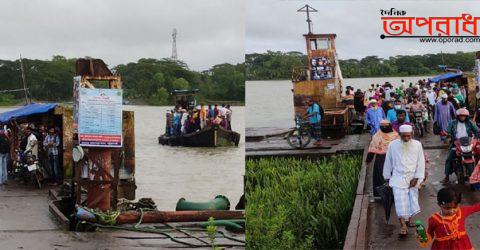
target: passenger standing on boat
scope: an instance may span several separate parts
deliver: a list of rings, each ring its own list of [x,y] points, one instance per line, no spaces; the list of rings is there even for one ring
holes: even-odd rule
[[[215,118],[215,111],[213,105],[210,105],[209,108],[208,117],[211,121],[212,120]]]
[[[171,134],[171,129],[172,119],[173,119],[171,111],[167,110],[166,115],[166,123],[165,132],[167,136],[170,136]]]
[[[413,216],[420,212],[420,208],[418,200],[418,187],[424,178],[425,174],[425,161],[422,144],[418,141],[413,139],[413,128],[409,125],[402,125],[400,128],[400,138],[393,141],[389,144],[386,156],[383,172],[384,179],[388,182],[390,187],[392,187],[396,212],[401,226],[399,234],[400,238],[405,238],[408,234],[408,227],[414,225]]]
[[[380,130],[373,136],[369,146],[366,162],[369,163],[375,158],[373,169],[373,195],[375,200],[380,198],[376,188],[383,185],[385,181],[383,177],[383,169],[386,155],[389,143],[394,140],[400,138],[397,132],[393,130],[392,126],[388,120],[382,120],[380,124]]]
[[[206,109],[204,104],[202,103],[200,107],[199,114],[200,124],[200,128],[202,129],[206,126],[207,122],[207,113],[208,113],[207,109]]]
[[[58,148],[60,145],[60,140],[58,134],[56,134],[54,127],[50,127],[48,131],[48,135],[46,137],[43,142],[44,147],[47,152],[50,165],[52,169],[54,185],[59,184],[61,184],[62,180],[62,173],[59,161],[59,153]]]
[[[375,99],[372,99],[370,102],[371,107],[367,110],[366,115],[366,124],[369,126],[371,135],[374,135],[380,128],[380,124],[381,120],[385,119],[385,114],[382,108],[379,108]]]
[[[226,117],[227,119],[227,113],[228,111],[225,104],[221,104],[223,105],[219,108],[219,115],[222,119],[221,124],[220,124],[223,128],[228,129],[228,123]]]
[[[178,136],[181,134],[181,119],[182,113],[181,115],[178,105],[175,109],[175,111],[173,117],[173,124],[174,130],[173,135]]]
[[[216,118],[219,114],[219,109],[217,104],[215,104],[214,107],[214,113],[213,118]]]
[[[185,134],[186,132],[187,122],[188,118],[188,114],[185,109],[181,108],[183,109],[180,109],[181,118],[180,119],[180,123],[181,127],[180,131],[181,135]]]
[[[228,126],[227,127],[228,130],[232,130],[231,122],[232,114],[233,111],[232,110],[230,104],[229,104],[226,106],[227,110],[226,118]]]
[[[317,141],[313,144],[320,147],[321,143],[321,118],[322,120],[321,112],[321,108],[319,104],[315,102],[311,99],[308,99],[307,102],[308,107],[306,113],[307,118],[308,116],[309,123],[311,127],[311,132],[312,138],[313,138]]]

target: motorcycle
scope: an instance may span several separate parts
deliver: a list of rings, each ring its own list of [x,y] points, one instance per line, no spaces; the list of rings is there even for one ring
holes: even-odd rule
[[[424,118],[424,112],[420,110],[413,112],[415,134],[420,135],[420,137],[423,137],[424,135],[424,128],[423,124]]]
[[[475,158],[479,155],[479,151],[480,151],[478,142],[476,139],[469,137],[463,137],[458,139],[454,141],[455,147],[451,150],[455,150],[456,154],[453,163],[454,170],[457,176],[458,182],[459,184],[463,184],[468,181],[470,177],[474,170],[476,164],[478,160]]]
[[[17,157],[15,165],[16,167],[16,172],[25,183],[31,181],[33,185],[41,189],[43,180],[45,176],[40,165],[38,160],[35,155],[33,155],[30,151],[24,152],[17,150]]]

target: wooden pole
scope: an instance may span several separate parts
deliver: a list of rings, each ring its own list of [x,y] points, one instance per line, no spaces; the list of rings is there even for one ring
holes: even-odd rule
[[[23,88],[25,96],[25,103],[28,104],[29,102],[29,100],[27,92],[26,83],[26,79],[24,69],[22,58],[20,53],[20,61],[21,71],[23,86]]]

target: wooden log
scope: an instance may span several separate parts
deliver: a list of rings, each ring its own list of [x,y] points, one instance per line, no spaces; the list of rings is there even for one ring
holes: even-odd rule
[[[238,211],[147,211],[143,212],[142,223],[154,223],[177,222],[192,222],[207,221],[211,217],[218,219],[240,219],[245,217],[245,211],[240,210]],[[117,224],[124,224],[137,223],[140,219],[142,213],[135,211],[131,211],[120,214],[117,220]]]

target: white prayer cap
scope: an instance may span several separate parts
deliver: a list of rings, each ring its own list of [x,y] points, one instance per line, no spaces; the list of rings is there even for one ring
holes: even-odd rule
[[[447,94],[443,94],[442,93],[441,98],[446,99],[448,98],[448,95]]]
[[[411,125],[401,125],[399,128],[399,132],[402,133],[404,133],[413,132],[413,129]]]
[[[371,99],[369,103],[373,104],[371,103],[377,103],[377,100],[376,99],[372,99],[372,101]]]

